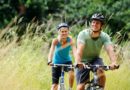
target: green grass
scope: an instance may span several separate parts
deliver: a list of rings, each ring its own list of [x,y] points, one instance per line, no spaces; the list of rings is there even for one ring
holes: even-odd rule
[[[4,54],[1,52],[1,56],[3,54],[0,58],[0,90],[44,90],[46,87],[46,90],[49,90],[49,87],[51,83],[51,78],[47,76],[51,76],[50,74],[50,70],[46,64],[45,53],[46,52],[41,50],[44,48],[44,51],[45,49],[45,47],[43,47],[43,44],[45,45],[46,44],[41,41],[43,40],[39,38],[38,40],[34,40],[32,41],[28,40],[24,40],[24,42],[20,45],[22,46],[18,46],[14,44],[7,50],[6,51],[7,48],[9,45],[7,47],[1,48],[2,51],[2,49],[6,50],[5,54]]]
[[[122,64],[118,70],[113,71],[109,71],[106,73],[107,77],[106,88],[106,90],[129,90],[130,89],[129,86],[130,81],[129,74],[130,76],[129,68],[130,68],[128,64],[128,62],[127,64],[126,62]],[[130,62],[129,63],[130,65]]]
[[[28,39],[23,40],[23,41],[20,46],[13,42],[4,47],[1,47],[0,50],[0,55],[1,53],[0,60],[0,90],[50,90],[51,84],[51,69],[48,65],[47,67],[46,61],[48,49],[48,44],[43,41],[42,38],[38,37],[34,37],[36,38],[30,40]],[[123,61],[119,70],[114,71],[110,71],[106,72],[107,78],[106,86],[106,90],[129,90],[130,78],[129,79],[130,71],[129,73],[130,65],[129,67],[130,61],[127,59]],[[106,53],[102,53],[102,57],[106,58],[105,62],[108,63],[109,63],[108,56],[107,58]],[[66,73],[65,81],[67,86],[68,86],[68,76]],[[74,83],[74,90],[76,90],[76,83]]]

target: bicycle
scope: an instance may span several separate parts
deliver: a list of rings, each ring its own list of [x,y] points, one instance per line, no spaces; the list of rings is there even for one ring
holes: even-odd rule
[[[98,80],[99,78],[97,74],[97,69],[101,68],[106,71],[109,70],[111,70],[110,66],[102,65],[85,65],[85,69],[86,68],[93,72],[93,76],[91,80],[86,83],[89,85],[86,85],[85,90],[103,90],[103,88],[98,84]],[[115,66],[115,69],[118,69],[119,68],[119,64],[118,66]]]
[[[50,66],[55,67],[61,67],[61,75],[59,81],[58,90],[67,90],[65,89],[64,76],[64,72],[65,74],[64,68],[67,67],[71,68],[72,70],[74,67],[74,66],[70,64],[71,65],[67,64],[53,64]]]

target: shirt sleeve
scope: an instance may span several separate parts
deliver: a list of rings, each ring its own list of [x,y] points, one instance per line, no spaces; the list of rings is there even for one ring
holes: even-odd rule
[[[106,46],[112,44],[112,42],[110,36],[107,34],[105,34],[104,41],[104,46]]]
[[[80,43],[85,44],[85,35],[83,31],[81,31],[78,36],[77,39],[77,43]]]

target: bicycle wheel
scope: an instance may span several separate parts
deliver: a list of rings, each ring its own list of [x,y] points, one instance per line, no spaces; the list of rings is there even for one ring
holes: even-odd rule
[[[91,87],[89,86],[84,90],[91,90]]]
[[[64,84],[62,84],[60,83],[58,87],[58,90],[65,90],[65,88]]]
[[[103,88],[98,87],[100,88],[89,86],[88,85],[87,89],[84,90],[103,90]]]

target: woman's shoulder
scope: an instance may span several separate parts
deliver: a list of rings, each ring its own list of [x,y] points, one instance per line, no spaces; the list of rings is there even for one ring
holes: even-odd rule
[[[72,36],[68,36],[68,40],[71,41],[73,40]]]
[[[53,44],[56,45],[58,44],[58,38],[54,38],[52,41]]]
[[[69,38],[69,40],[70,44],[74,44],[74,40],[75,41],[72,37],[72,36],[67,37]]]

